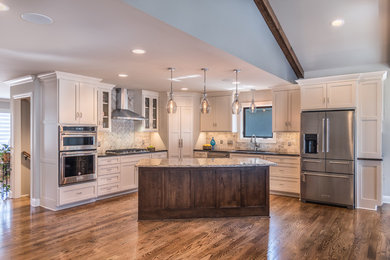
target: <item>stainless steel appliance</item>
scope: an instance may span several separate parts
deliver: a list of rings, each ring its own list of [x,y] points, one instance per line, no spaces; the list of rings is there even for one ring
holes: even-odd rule
[[[355,134],[354,111],[330,111],[302,112],[301,121],[301,156],[302,160],[301,169],[301,200],[346,206],[350,208],[354,208],[354,187],[355,165],[354,148],[355,150],[354,138]]]
[[[97,154],[96,150],[89,150],[91,151],[68,152],[60,152],[60,185],[64,185],[68,184],[94,180],[97,178],[96,170]]]
[[[97,149],[97,130],[95,126],[59,126],[59,141],[60,151],[75,151],[91,149]]]
[[[97,126],[59,126],[59,146],[60,150],[59,155],[59,185],[63,185],[93,180],[97,179]]]

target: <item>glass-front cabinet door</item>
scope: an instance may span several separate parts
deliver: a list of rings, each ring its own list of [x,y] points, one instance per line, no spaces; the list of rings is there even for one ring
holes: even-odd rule
[[[144,131],[157,131],[158,129],[158,96],[145,96],[144,94],[143,99],[143,103],[144,101],[143,108],[143,115],[146,119],[144,121]]]
[[[98,94],[98,100],[97,105],[98,103],[98,130],[101,131],[111,131],[111,89],[99,89]]]

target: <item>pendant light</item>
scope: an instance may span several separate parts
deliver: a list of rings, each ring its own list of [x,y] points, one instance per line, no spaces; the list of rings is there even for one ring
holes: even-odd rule
[[[251,90],[252,94],[252,99],[251,103],[250,108],[251,113],[255,113],[256,112],[255,97],[254,99],[255,94],[255,90],[253,89]]]
[[[237,115],[241,112],[242,106],[241,108],[241,103],[239,102],[238,87],[238,73],[241,71],[237,69],[234,70],[234,71],[236,74],[236,91],[234,96],[234,100],[232,104],[232,113]]]
[[[202,68],[202,69],[204,73],[204,88],[203,97],[201,101],[200,108],[201,113],[204,114],[208,114],[210,111],[210,107],[209,102],[207,98],[206,89],[206,73],[208,70],[208,68]]]
[[[176,112],[177,106],[174,100],[173,99],[173,71],[176,69],[174,68],[168,68],[168,69],[171,73],[171,83],[170,88],[169,99],[167,103],[166,108],[168,113],[171,114]]]

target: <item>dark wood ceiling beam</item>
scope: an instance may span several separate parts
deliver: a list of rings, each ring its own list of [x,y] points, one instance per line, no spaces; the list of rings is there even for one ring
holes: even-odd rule
[[[289,42],[287,37],[284,32],[268,0],[254,0],[255,3],[263,17],[273,35],[277,42],[287,59],[290,65],[298,78],[304,78],[304,71],[294,51]]]

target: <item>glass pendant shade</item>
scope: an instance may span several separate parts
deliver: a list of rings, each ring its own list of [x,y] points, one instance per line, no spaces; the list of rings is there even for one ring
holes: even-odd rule
[[[177,107],[176,103],[173,99],[173,88],[172,84],[173,80],[173,71],[176,69],[172,68],[168,68],[169,71],[170,69],[171,75],[171,81],[170,90],[169,99],[166,106],[167,111],[169,114],[176,113]]]
[[[210,106],[209,102],[207,98],[206,89],[206,73],[208,70],[208,68],[202,68],[202,69],[204,73],[204,88],[203,97],[200,104],[200,110],[202,114],[208,114],[210,111]]]
[[[242,108],[240,101],[239,103],[239,98],[237,93],[236,92],[234,100],[232,104],[232,113],[237,115],[241,112]]]
[[[209,102],[206,95],[204,95],[201,102],[200,106],[200,110],[202,114],[206,114],[210,112],[210,107]]]
[[[232,113],[237,115],[241,112],[242,108],[241,103],[239,102],[238,85],[238,74],[239,70],[237,69],[234,70],[234,71],[236,74],[236,91],[234,96],[234,100],[232,104]]]
[[[251,103],[250,108],[251,113],[255,113],[256,111],[256,107],[254,97],[254,89],[252,89],[252,99]]]
[[[177,107],[176,103],[173,99],[173,95],[170,95],[170,97],[167,103],[166,110],[167,108],[167,111],[169,114],[176,113]]]

